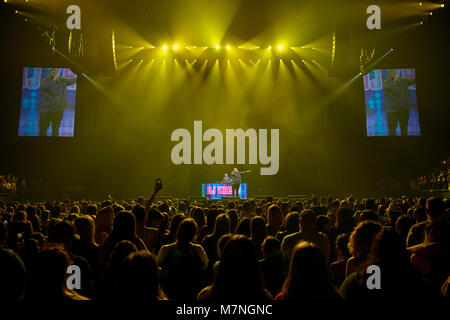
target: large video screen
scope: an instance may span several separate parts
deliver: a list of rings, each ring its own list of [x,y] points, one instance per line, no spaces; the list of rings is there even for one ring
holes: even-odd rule
[[[366,118],[367,136],[418,136],[421,134],[416,94],[415,75],[415,69],[377,69],[370,72],[364,76],[365,105],[366,113]]]
[[[70,137],[74,137],[75,111],[76,89],[76,76],[69,68],[54,68],[24,67],[23,72],[21,106],[18,135],[21,136],[41,136]]]

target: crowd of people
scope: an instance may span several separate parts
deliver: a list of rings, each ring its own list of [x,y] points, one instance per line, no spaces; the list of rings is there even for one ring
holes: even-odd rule
[[[419,190],[449,190],[450,165],[450,155],[447,160],[442,161],[440,167],[433,170],[427,174],[417,178],[417,186]]]
[[[11,174],[0,174],[0,194],[15,194],[17,190],[17,185],[19,180],[18,178]]]
[[[71,201],[31,203],[17,202],[0,204],[0,301],[63,301],[84,300],[146,303],[159,300],[190,301],[242,301],[302,300],[355,301],[367,299],[449,299],[449,231],[450,201],[439,197],[421,198],[391,198],[367,199],[316,197],[294,200],[275,199],[259,200],[212,200],[199,203],[180,200],[155,201],[157,189],[147,201],[142,197],[132,201]],[[370,275],[367,271],[370,265],[377,265],[381,271],[382,287],[376,290],[370,289],[366,283]],[[80,270],[80,284],[74,288],[68,286],[69,267],[74,265]]]

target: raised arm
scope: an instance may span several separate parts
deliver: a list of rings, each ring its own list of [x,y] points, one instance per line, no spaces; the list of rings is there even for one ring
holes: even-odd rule
[[[148,200],[145,207],[145,208],[147,212],[150,208],[154,200],[154,199],[159,191],[159,189],[155,183],[155,189],[153,193]]]

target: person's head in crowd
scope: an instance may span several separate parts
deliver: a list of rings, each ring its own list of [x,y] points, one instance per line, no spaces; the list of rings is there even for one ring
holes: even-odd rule
[[[29,239],[33,231],[31,225],[28,221],[20,220],[15,222],[8,224],[8,248],[16,252],[18,252],[23,244],[25,242]]]
[[[316,217],[316,230],[325,234],[329,234],[329,233],[331,229],[331,223],[330,218],[325,215],[320,215]]]
[[[386,211],[389,225],[394,228],[397,220],[403,213],[401,206],[397,203],[391,203],[387,210]]]
[[[25,297],[25,301],[42,302],[48,303],[50,301],[54,303],[72,300],[88,300],[87,298],[80,295],[67,287],[67,279],[69,275],[66,271],[71,264],[70,256],[63,247],[58,245],[53,245],[43,249],[33,260],[29,269],[28,278],[26,286]]]
[[[201,207],[194,207],[192,210],[192,217],[196,222],[199,229],[206,225],[206,217],[204,211]]]
[[[95,217],[97,214],[97,205],[95,204],[90,204],[86,207],[86,211],[85,214],[91,216]]]
[[[13,216],[12,222],[13,220],[13,222],[26,221],[27,219],[27,215],[26,211],[20,211],[16,212]]]
[[[115,217],[118,213],[126,210],[124,206],[117,204],[113,204],[112,208],[113,208],[114,215]]]
[[[147,251],[142,250],[140,251],[131,253],[126,257],[121,266],[119,276],[117,288],[117,302],[136,305],[148,304],[149,302],[167,299],[160,286],[159,271],[155,256]]]
[[[426,207],[426,203],[427,199],[423,197],[419,197],[416,202],[417,207],[421,207],[424,208]]]
[[[69,212],[70,213],[74,213],[78,215],[80,214],[80,210],[79,206],[75,205],[73,206],[72,206]]]
[[[360,214],[359,219],[360,222],[363,221],[369,220],[374,221],[379,221],[379,218],[377,214],[372,210],[365,209],[367,210],[363,210]]]
[[[297,212],[290,212],[285,218],[285,227],[286,233],[287,235],[295,233],[299,231],[299,217],[301,215]]]
[[[426,213],[429,221],[436,221],[441,220],[445,212],[444,202],[443,202],[442,198],[436,196],[432,197],[431,197],[426,200]]]
[[[227,208],[228,210],[235,209],[235,205],[234,201],[228,201],[227,206]]]
[[[114,220],[114,224],[113,229],[111,233],[111,238],[114,241],[126,240],[135,241],[137,237],[136,234],[136,221],[134,215],[130,212],[126,211],[122,211],[117,213]]]
[[[219,213],[218,214],[217,208],[211,207],[206,216],[207,224],[207,229],[209,234],[213,233],[216,220],[217,217]]]
[[[229,217],[225,214],[224,213],[218,215],[215,222],[213,234],[218,237],[219,237],[230,232],[230,221]]]
[[[224,247],[222,258],[219,265],[217,275],[211,287],[207,287],[199,293],[199,298],[214,301],[234,301],[238,302],[249,301],[266,301],[271,299],[270,294],[264,289],[259,269],[255,248],[252,243],[246,236],[240,235],[235,235],[227,241]]]
[[[419,223],[427,220],[427,215],[425,209],[425,207],[420,206],[413,208],[413,212],[412,216],[414,220],[415,223]]]
[[[141,206],[145,206],[145,200],[143,196],[141,196],[137,198],[137,204]]]
[[[30,237],[30,239],[34,239],[38,241],[39,246],[42,247],[45,245],[46,241],[45,235],[40,232],[33,232]]]
[[[169,224],[169,215],[166,213],[161,213],[161,218],[160,222],[158,226],[158,231],[159,229],[160,236],[164,235],[168,232]]]
[[[395,232],[397,232],[400,237],[404,242],[406,246],[406,242],[409,231],[413,224],[412,220],[406,215],[401,215],[397,220],[395,226]]]
[[[121,240],[115,245],[107,263],[108,269],[114,274],[118,272],[120,267],[120,266],[127,256],[132,253],[138,251],[136,245],[132,242],[128,240]]]
[[[251,234],[251,221],[249,218],[245,217],[243,218],[241,218],[235,232],[235,234],[240,235],[244,235],[250,238]]]
[[[354,257],[356,266],[361,266],[366,260],[371,249],[372,244],[375,237],[381,230],[381,224],[373,221],[364,221],[359,223],[351,234],[349,240],[348,246],[349,248],[350,254]]]
[[[338,260],[342,260],[346,261],[351,257],[348,246],[349,240],[349,235],[344,233],[339,235],[336,239],[336,253],[337,251]]]
[[[315,230],[316,226],[316,216],[314,212],[310,209],[305,209],[300,213],[299,220],[299,231],[302,232],[311,232]]]
[[[194,240],[197,234],[198,228],[196,221],[192,218],[184,218],[180,223],[177,229],[177,233],[176,235],[178,244],[188,244]]]
[[[162,213],[155,207],[153,207],[149,209],[147,215],[147,221],[146,226],[149,227],[154,228],[158,228],[164,218],[163,215],[165,214],[168,220],[168,214],[166,213]]]
[[[268,228],[271,235],[276,235],[276,234],[280,229],[283,223],[283,217],[282,210],[279,206],[275,205],[271,205],[268,209],[267,214]]]
[[[261,245],[262,255],[263,253],[264,258],[268,258],[276,255],[280,255],[281,251],[281,245],[280,241],[276,238],[272,236],[267,236],[264,240]]]
[[[377,206],[375,200],[370,198],[371,199],[367,199],[364,204],[364,208],[365,210],[369,210],[375,212],[377,210]]]
[[[71,248],[73,240],[75,233],[75,228],[72,222],[66,221],[63,221],[56,223],[54,227],[53,228],[52,236],[53,237],[49,238],[49,242],[52,242],[61,245],[66,249],[67,249]]]
[[[161,212],[165,212],[169,214],[170,212],[170,206],[165,202],[163,203],[162,204],[158,206],[158,210]]]
[[[283,202],[281,205],[280,210],[281,208],[282,218],[284,218],[289,212],[289,208],[290,206],[288,202]],[[269,208],[270,210],[270,207]]]
[[[353,217],[352,211],[346,207],[341,207],[337,210],[336,215],[336,229],[337,229],[339,233],[348,233],[350,234],[353,230],[355,223]]]
[[[386,212],[386,208],[385,206],[380,204],[377,209],[377,215],[379,218],[383,218],[384,217]]]
[[[93,218],[89,215],[85,215],[76,219],[74,223],[76,231],[76,232],[79,236],[81,241],[87,242],[90,243],[95,243],[94,234],[95,236],[95,223]]]
[[[282,300],[341,300],[340,292],[333,286],[330,278],[325,260],[321,251],[315,244],[307,242],[300,242],[294,249],[291,257],[288,274],[282,288],[282,291],[280,295]]]
[[[175,242],[176,240],[176,235],[179,224],[185,219],[185,216],[181,214],[175,214],[177,215],[173,216],[170,225],[170,230],[169,235],[170,241]]]
[[[246,213],[250,212],[250,203],[247,201],[245,201],[242,206],[243,206],[242,211],[243,209],[244,213]]]
[[[134,215],[136,220],[136,224],[137,228],[143,228],[146,226],[147,222],[147,213],[144,207],[138,204],[133,207],[132,212]]]
[[[258,243],[260,243],[265,239],[267,235],[267,231],[265,223],[263,218],[259,216],[254,216],[251,220],[251,239],[257,242]]]
[[[113,228],[114,222],[114,212],[111,206],[106,206],[99,210],[96,219],[96,228],[98,232],[104,232],[108,234],[108,236],[111,232]]]
[[[218,242],[217,243],[217,256],[220,260],[221,259],[223,251],[223,249],[227,241],[233,237],[233,234],[229,233],[227,233],[220,237]]]
[[[228,209],[227,213],[226,213],[229,218],[230,222],[230,233],[234,233],[238,224],[239,220],[238,214],[237,210],[233,209],[229,210]]]
[[[341,200],[339,206],[339,208],[351,209],[351,205],[349,201],[344,199],[345,200]]]
[[[40,252],[40,247],[41,249],[39,242],[35,239],[30,237],[27,241],[25,241],[19,253],[26,267],[28,267],[33,258]]]

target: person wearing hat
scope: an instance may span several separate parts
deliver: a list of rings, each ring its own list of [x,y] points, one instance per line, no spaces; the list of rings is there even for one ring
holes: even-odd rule
[[[299,232],[294,233],[287,236],[283,239],[281,247],[281,251],[284,257],[286,262],[289,262],[292,251],[298,243],[304,241],[313,243],[317,245],[323,254],[328,265],[330,250],[330,244],[329,240],[327,236],[321,232],[316,231],[316,216],[314,212],[310,209],[306,209],[301,212],[299,219]]]
[[[50,124],[52,125],[52,136],[58,136],[60,126],[64,112],[69,106],[68,102],[67,87],[76,83],[76,78],[68,79],[58,76],[58,68],[51,68],[49,72],[49,76],[42,80],[40,88],[40,101],[39,105],[40,119],[40,136],[47,136],[47,130]]]

